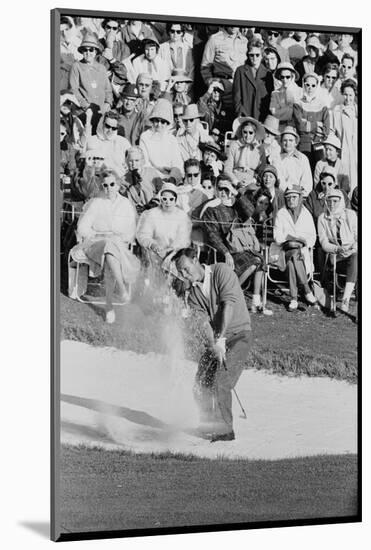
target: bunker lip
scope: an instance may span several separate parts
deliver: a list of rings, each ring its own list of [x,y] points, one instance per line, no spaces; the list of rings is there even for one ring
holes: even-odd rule
[[[237,437],[235,441],[211,443],[196,436],[193,430],[198,426],[198,416],[192,393],[196,363],[182,359],[150,353],[143,355],[111,348],[94,347],[80,342],[64,340],[61,344],[61,443],[140,452],[157,453],[168,452],[190,454],[210,458],[223,458],[275,459],[324,454],[357,453],[357,387],[344,382],[326,378],[292,377],[279,376],[249,369],[244,371],[236,387],[247,414],[247,420],[240,418],[240,408],[233,395],[234,429]]]

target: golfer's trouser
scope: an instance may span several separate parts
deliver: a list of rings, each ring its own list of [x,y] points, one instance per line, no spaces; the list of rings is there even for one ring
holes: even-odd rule
[[[247,357],[250,347],[250,340],[251,336],[249,331],[242,331],[228,338],[226,345],[227,352],[226,355],[225,366],[217,362],[209,350],[204,353],[200,359],[194,387],[194,395],[200,411],[200,421],[213,424],[216,432],[227,433],[233,430],[232,401],[232,390],[237,383],[246,364]]]

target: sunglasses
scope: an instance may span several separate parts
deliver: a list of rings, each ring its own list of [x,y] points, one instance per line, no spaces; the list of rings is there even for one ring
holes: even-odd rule
[[[104,159],[104,157],[93,157],[93,159],[91,160],[98,161],[96,160],[103,161]]]
[[[83,48],[82,51],[83,53],[90,52],[95,52],[96,50],[96,48],[90,47],[85,47],[87,48]]]
[[[348,69],[348,70],[352,69],[352,66],[347,66],[343,64],[340,66],[344,69]]]
[[[183,114],[174,114],[174,119],[178,119],[182,118]]]
[[[325,75],[325,78],[328,79],[332,80],[336,80],[336,78],[338,77],[334,76]]]
[[[65,132],[60,132],[60,136],[63,137],[64,137],[68,134]]]
[[[334,181],[330,180],[332,181],[328,182],[323,180],[321,180],[322,185],[325,185],[330,187],[331,186],[335,185]]]
[[[152,118],[153,123],[155,123],[167,124],[165,125],[169,124],[168,121],[165,120],[160,118]]]
[[[241,133],[243,133],[243,135],[251,135],[255,134],[255,131],[251,130],[245,130]]]
[[[248,53],[248,56],[250,57],[254,57],[258,58],[262,56],[261,55],[260,53]]]
[[[279,80],[290,80],[292,79],[292,75],[291,74],[289,75],[283,75],[281,74],[279,78],[281,79]]]
[[[195,119],[187,119],[186,118],[185,123],[193,123]]]
[[[118,129],[118,127],[116,126],[114,127],[110,125],[107,123],[105,123],[105,128],[109,129],[113,131],[117,131]]]
[[[202,187],[206,190],[212,190],[213,188],[213,186],[211,185],[206,185],[202,184]]]
[[[315,84],[304,83],[304,85],[308,88],[315,88],[318,86]]]
[[[224,187],[218,187],[218,191],[223,191],[227,194],[230,194],[230,190],[228,188]]]
[[[117,26],[115,26],[115,27],[108,25],[107,24],[105,28],[110,30],[117,31],[119,27]]]
[[[104,183],[102,184],[103,188],[114,187],[116,184],[116,182],[111,182],[109,183]]]
[[[161,200],[164,202],[173,202],[175,201],[175,197],[161,197]]]
[[[278,37],[279,35],[279,33],[275,31],[269,31],[268,34],[270,36]]]
[[[186,176],[188,178],[194,177],[195,178],[199,177],[200,173],[201,172],[196,172],[198,173],[187,173]]]
[[[182,34],[182,30],[178,30],[170,29],[170,33],[173,34]]]

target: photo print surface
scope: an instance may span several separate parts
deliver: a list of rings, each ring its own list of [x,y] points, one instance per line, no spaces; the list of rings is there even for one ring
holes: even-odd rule
[[[67,540],[360,521],[358,414],[358,238],[360,159],[358,144],[359,84],[361,77],[361,30],[356,29],[189,18],[58,9],[52,11],[52,127],[54,243],[54,311],[52,474],[52,539]]]

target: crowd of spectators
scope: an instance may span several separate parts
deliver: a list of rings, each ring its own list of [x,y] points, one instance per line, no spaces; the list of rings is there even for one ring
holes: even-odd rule
[[[298,308],[298,291],[309,304],[317,302],[307,279],[314,269],[322,271],[326,257],[336,254],[338,265],[344,265],[346,281],[341,309],[347,311],[357,277],[357,251],[358,169],[357,44],[352,34],[335,34],[249,27],[227,27],[143,21],[62,16],[60,22],[60,188],[64,210],[73,203],[75,213],[81,211],[76,231],[88,260],[107,272],[108,304],[112,304],[112,288],[117,284],[121,300],[127,299],[127,288],[138,271],[137,261],[127,246],[136,239],[142,264],[155,263],[170,270],[171,257],[193,241],[213,248],[217,259],[234,268],[242,286],[252,277],[253,285],[252,311],[272,312],[261,305],[262,283],[267,258],[262,252],[273,242],[279,249],[290,289],[289,311]],[[112,306],[106,319],[112,323]]]

